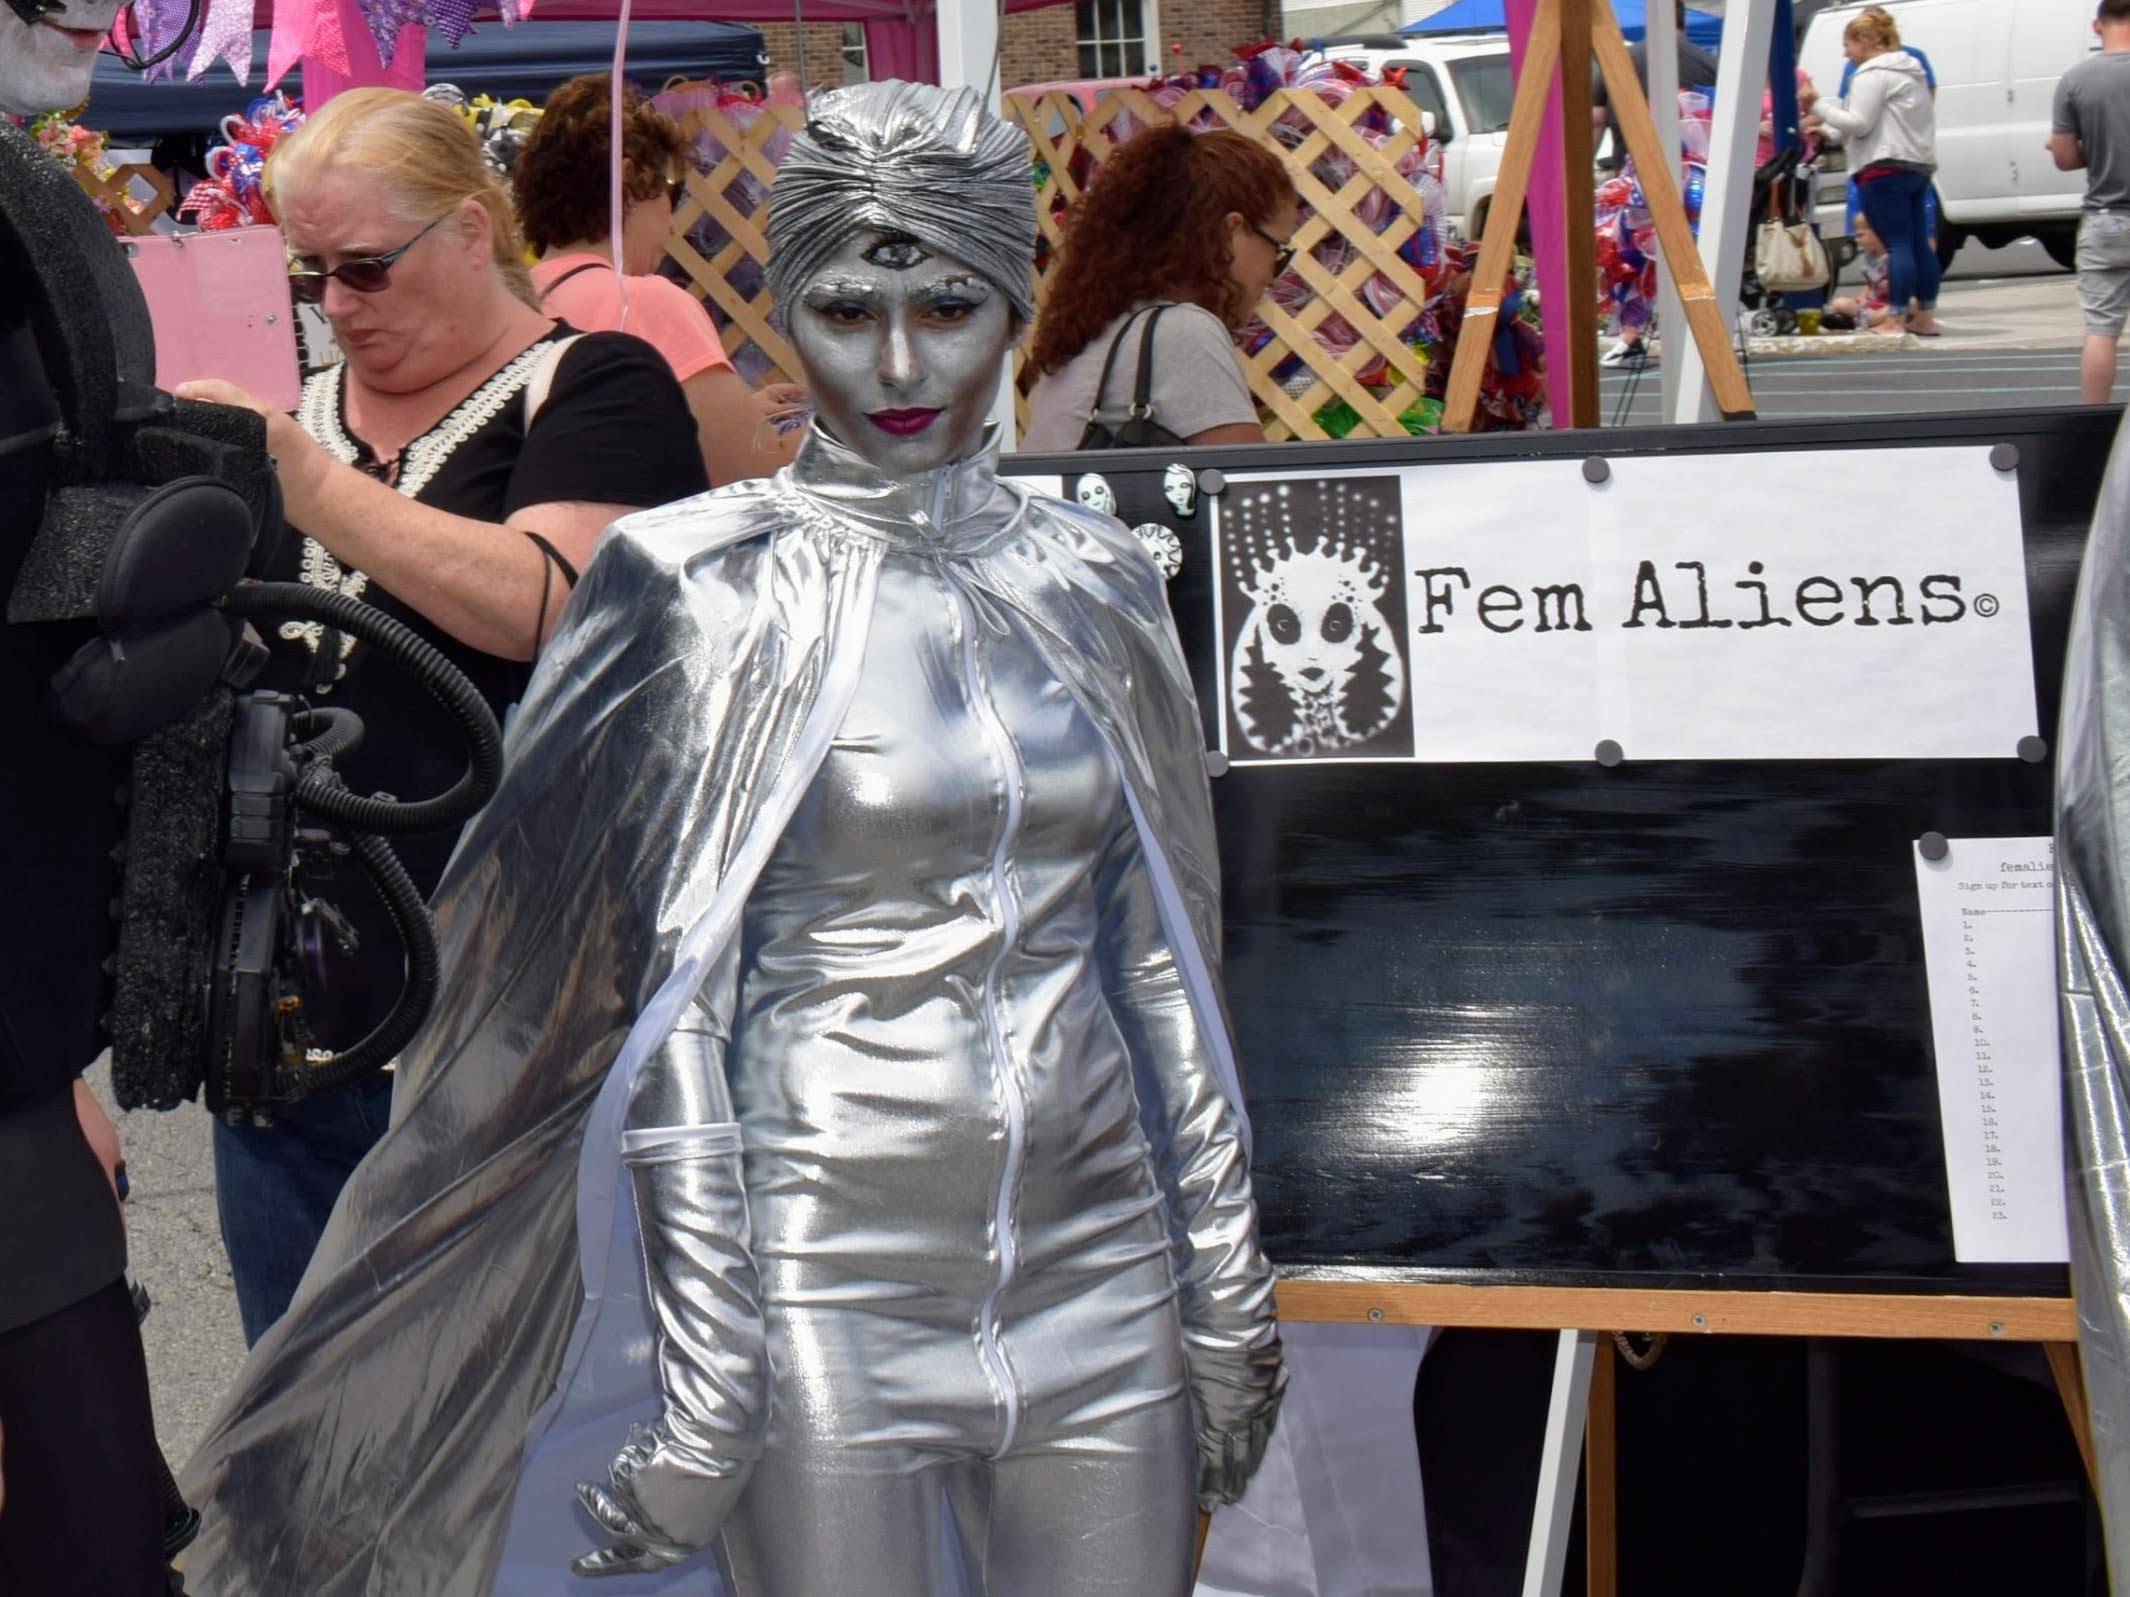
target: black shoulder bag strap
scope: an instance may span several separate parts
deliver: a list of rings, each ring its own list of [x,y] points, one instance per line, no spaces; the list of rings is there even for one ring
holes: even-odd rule
[[[1151,420],[1153,413],[1150,401],[1151,385],[1151,369],[1159,318],[1171,306],[1163,304],[1154,307],[1142,338],[1138,359],[1133,398],[1130,407],[1128,425],[1132,422],[1144,423]]]
[[[1112,341],[1105,359],[1086,426],[1076,448],[1082,451],[1127,447],[1149,447],[1182,442],[1180,438],[1154,422],[1150,399],[1153,350],[1159,317],[1171,304],[1163,303],[1143,313],[1134,313]],[[1102,400],[1124,338],[1141,314],[1148,315],[1138,358],[1133,397],[1127,419],[1113,430],[1099,421]]]
[[[1111,448],[1113,441],[1109,431],[1099,420],[1102,402],[1124,338],[1143,312],[1133,312],[1113,338],[1104,359],[1081,438],[1075,447],[1079,450]]]
[[[559,275],[540,293],[543,302],[562,284],[587,271],[604,268],[611,269],[610,263],[602,261],[591,261],[582,263]]]

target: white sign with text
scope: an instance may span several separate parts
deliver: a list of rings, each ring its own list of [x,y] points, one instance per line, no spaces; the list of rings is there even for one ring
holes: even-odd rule
[[[2062,1099],[2054,929],[2054,848],[2049,837],[1951,840],[1942,859],[1915,855],[1956,1259],[1964,1263],[2055,1263],[2068,1259]]]
[[[1923,449],[1623,457],[1594,485],[1575,462],[1462,463],[1319,475],[1237,473],[1211,502],[1222,749],[1235,764],[1325,761],[1585,761],[1608,739],[1630,760],[2008,758],[2037,727],[2017,482],[1977,447]]]

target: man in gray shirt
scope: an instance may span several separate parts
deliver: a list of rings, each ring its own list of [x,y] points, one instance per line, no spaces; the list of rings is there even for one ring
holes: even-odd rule
[[[2055,91],[2050,152],[2059,169],[2088,172],[2077,254],[2080,294],[2086,334],[2081,365],[2081,396],[2085,403],[2104,403],[2109,399],[2116,375],[2118,339],[2130,314],[2130,0],[2101,0],[2094,26],[2103,50],[2076,65],[2062,77]]]

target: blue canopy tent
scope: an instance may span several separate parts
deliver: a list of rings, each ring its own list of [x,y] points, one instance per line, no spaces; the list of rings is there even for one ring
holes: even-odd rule
[[[1460,0],[1446,9],[1400,30],[1406,36],[1495,31],[1506,31],[1505,0]],[[1688,9],[1686,33],[1691,41],[1712,51],[1719,46],[1722,32],[1722,17]],[[1646,33],[1646,0],[1614,0],[1614,12],[1628,41],[1640,40]]]
[[[427,82],[453,82],[470,96],[486,93],[502,101],[521,96],[538,102],[568,77],[609,70],[614,44],[612,23],[535,20],[507,31],[500,23],[484,24],[454,50],[432,30],[426,56]],[[270,38],[263,29],[254,33],[252,85],[239,85],[225,63],[217,62],[198,80],[147,81],[121,66],[109,53],[98,56],[85,122],[118,141],[213,133],[227,114],[240,112],[258,94]],[[652,91],[676,76],[760,82],[767,68],[760,29],[735,22],[634,22],[629,29],[626,76]],[[301,97],[300,68],[281,84],[293,100]]]

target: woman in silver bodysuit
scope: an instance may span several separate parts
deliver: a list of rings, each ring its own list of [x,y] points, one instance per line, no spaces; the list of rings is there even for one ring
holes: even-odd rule
[[[965,92],[883,83],[822,96],[780,171],[770,213],[771,283],[820,415],[788,472],[617,523],[590,564],[512,729],[505,789],[470,831],[439,896],[447,997],[402,1072],[393,1130],[357,1176],[289,1319],[261,1348],[189,1482],[212,1496],[201,1573],[215,1592],[573,1592],[585,1578],[632,1573],[650,1589],[709,1590],[692,1553],[714,1542],[734,1597],[930,1597],[962,1582],[994,1597],[1180,1597],[1189,1590],[1194,1508],[1239,1496],[1269,1435],[1283,1382],[1269,1268],[1258,1247],[1243,1116],[1217,979],[1217,869],[1197,712],[1154,568],[1122,525],[1000,480],[984,426],[1006,352],[1032,312],[1033,205],[1026,143]],[[566,1513],[571,1483],[611,1544],[562,1568],[592,1525]]]

